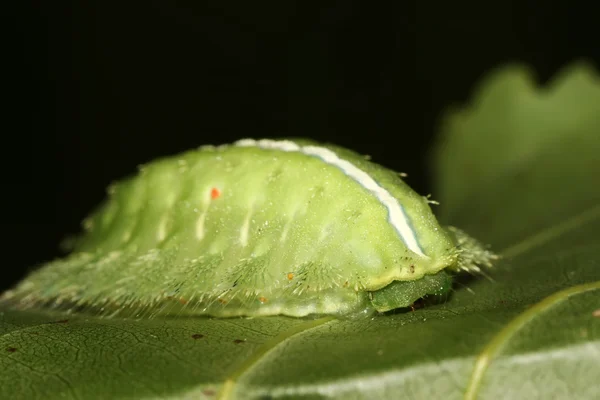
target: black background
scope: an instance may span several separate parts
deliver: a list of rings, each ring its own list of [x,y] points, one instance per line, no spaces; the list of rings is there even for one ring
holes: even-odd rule
[[[58,243],[66,234],[78,232],[81,219],[103,198],[107,184],[134,171],[137,164],[208,143],[220,144],[244,137],[304,136],[348,146],[391,168],[409,173],[409,183],[422,194],[429,193],[427,150],[444,107],[466,101],[475,83],[490,69],[515,60],[532,65],[542,83],[570,61],[585,58],[597,65],[599,54],[598,13],[579,2],[506,1],[405,2],[351,1],[314,2],[290,1],[257,2],[243,1],[147,1],[138,3],[106,0],[66,3],[45,1],[5,15],[10,30],[4,50],[5,82],[4,156],[2,266],[1,291],[23,276],[27,268],[59,255]]]

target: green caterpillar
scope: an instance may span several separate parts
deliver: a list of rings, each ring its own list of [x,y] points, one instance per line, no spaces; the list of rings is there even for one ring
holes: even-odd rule
[[[408,306],[421,297],[450,290],[452,273],[460,270],[477,271],[480,266],[490,266],[496,256],[475,240],[456,228],[440,226],[430,209],[428,200],[414,192],[397,174],[347,149],[305,140],[260,140],[244,139],[230,145],[206,146],[172,157],[160,159],[141,167],[138,174],[110,186],[108,199],[83,222],[85,232],[76,238],[70,254],[41,266],[1,297],[16,308],[48,307],[92,310],[107,315],[146,315],[179,313],[220,317],[284,315],[299,317],[328,314],[341,316],[368,315]]]

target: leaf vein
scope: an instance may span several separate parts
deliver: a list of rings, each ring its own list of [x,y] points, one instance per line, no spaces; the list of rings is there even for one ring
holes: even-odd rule
[[[570,297],[576,295],[589,291],[600,290],[600,281],[570,287],[557,292],[545,298],[516,317],[495,335],[492,339],[483,349],[477,358],[465,393],[465,400],[474,400],[483,380],[484,375],[492,361],[500,352],[510,338],[536,316],[545,312],[549,309]]]

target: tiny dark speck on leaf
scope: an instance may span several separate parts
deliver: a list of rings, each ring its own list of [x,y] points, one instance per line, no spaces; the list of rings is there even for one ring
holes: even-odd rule
[[[69,322],[69,320],[68,319],[65,319],[61,320],[55,321],[52,323],[61,324],[65,324]]]
[[[10,347],[6,348],[6,351],[10,353],[13,353],[17,351],[17,348],[13,347]]]
[[[204,336],[205,335],[201,334],[196,333],[198,334],[193,334],[191,337],[194,339],[200,339],[204,337]]]
[[[244,343],[246,341],[241,339],[240,339],[236,339],[232,342],[236,344]]]

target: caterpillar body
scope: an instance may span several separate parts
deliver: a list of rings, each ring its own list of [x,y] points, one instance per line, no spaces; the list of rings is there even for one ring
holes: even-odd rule
[[[409,306],[424,295],[448,291],[452,273],[491,265],[496,256],[476,240],[456,228],[440,226],[429,206],[428,200],[414,191],[394,172],[342,147],[301,139],[296,140],[244,139],[232,144],[202,147],[174,156],[162,158],[142,166],[137,174],[113,184],[108,191],[108,198],[83,222],[84,232],[77,237],[70,254],[42,265],[1,297],[16,308],[50,307],[87,309],[110,315],[178,313],[223,317],[283,315],[298,317],[313,315],[364,315]]]

